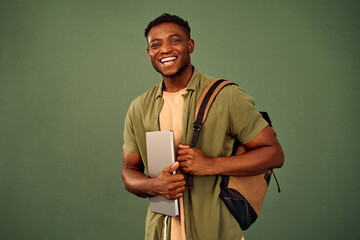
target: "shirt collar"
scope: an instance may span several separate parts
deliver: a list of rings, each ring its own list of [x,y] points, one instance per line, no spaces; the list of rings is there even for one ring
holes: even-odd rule
[[[194,66],[193,68],[193,73],[191,78],[187,86],[187,91],[194,91],[197,89],[200,77],[200,73]],[[162,80],[157,86],[156,94],[155,95],[155,99],[162,97],[164,86],[164,84]]]
[[[200,77],[200,73],[194,66],[193,68],[193,73],[191,78],[187,86],[187,90],[195,91],[197,89]]]
[[[157,88],[155,96],[155,100],[160,97],[162,97],[163,89],[163,81],[161,81],[157,86]]]

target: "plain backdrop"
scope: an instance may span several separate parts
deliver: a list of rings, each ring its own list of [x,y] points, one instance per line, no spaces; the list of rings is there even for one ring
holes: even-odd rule
[[[195,43],[192,62],[202,73],[235,81],[255,99],[258,108],[269,112],[286,156],[285,165],[276,172],[283,192],[277,193],[276,183],[272,181],[259,219],[245,234],[246,240],[349,239],[359,239],[360,208],[358,204],[360,181],[359,135],[360,19],[360,1],[342,0],[267,1],[251,0],[217,1],[211,0],[153,1],[119,0],[0,0],[0,238],[6,240],[88,240],[143,239],[145,215],[149,200],[135,197],[124,189],[121,178],[123,134],[123,125],[128,106],[134,98],[159,82],[162,78],[153,69],[146,53],[146,42],[143,32],[148,22],[164,12],[176,14],[189,21]]]

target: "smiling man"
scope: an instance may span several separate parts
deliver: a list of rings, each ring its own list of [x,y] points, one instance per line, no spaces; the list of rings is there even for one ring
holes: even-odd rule
[[[171,218],[152,212],[149,207],[146,219],[146,234],[145,239],[169,239],[230,240],[243,239],[242,230],[225,205],[219,197],[220,189],[221,175],[248,176],[263,173],[271,169],[282,166],[284,159],[282,150],[271,129],[256,108],[251,97],[238,87],[233,85],[225,87],[218,95],[213,103],[203,127],[198,141],[197,148],[189,148],[193,131],[192,127],[194,120],[196,104],[202,92],[213,78],[201,73],[192,65],[190,56],[194,50],[194,41],[191,37],[189,24],[177,15],[163,14],[150,22],[145,31],[148,46],[147,51],[150,60],[155,70],[161,74],[162,78],[160,83],[135,99],[130,105],[125,121],[123,155],[123,168],[122,172],[123,182],[128,191],[142,198],[157,195],[161,195],[168,199],[179,199],[180,207],[180,216]],[[150,178],[143,173],[147,168],[145,132],[173,129],[177,154],[177,162],[172,166],[165,168],[157,178]],[[248,152],[237,156],[230,156],[235,139],[239,140],[246,148]],[[185,179],[186,174],[194,174],[194,189],[188,190]]]
[[[190,55],[193,51],[194,47],[194,41],[190,37],[190,33],[184,28],[175,23],[166,22],[151,28],[147,34],[148,45],[147,52],[150,59],[155,70],[163,76],[165,91],[168,92],[176,92],[186,87],[189,80],[190,80],[192,73],[192,69]],[[185,82],[184,79],[188,79]]]

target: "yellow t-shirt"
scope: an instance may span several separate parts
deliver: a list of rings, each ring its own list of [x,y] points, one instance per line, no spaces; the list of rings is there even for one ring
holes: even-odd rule
[[[183,96],[186,92],[186,88],[185,88],[177,92],[163,92],[163,97],[164,101],[163,106],[160,113],[160,127],[162,131],[169,130],[173,130],[174,134],[175,151],[177,154],[178,146],[181,142],[182,121],[184,101],[184,97]],[[183,198],[180,198],[179,201],[180,211],[180,215],[176,217],[171,217],[171,240],[186,240],[185,225],[184,209],[183,204]]]

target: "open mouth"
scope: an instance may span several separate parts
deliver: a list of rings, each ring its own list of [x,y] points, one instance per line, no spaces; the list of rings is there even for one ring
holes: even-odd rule
[[[177,58],[178,57],[169,57],[161,59],[160,58],[160,62],[165,65],[169,65],[173,63]]]

